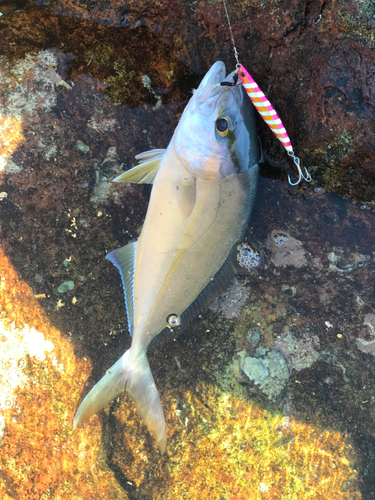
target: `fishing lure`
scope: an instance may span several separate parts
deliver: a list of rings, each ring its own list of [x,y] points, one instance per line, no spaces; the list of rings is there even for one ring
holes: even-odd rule
[[[235,57],[237,62],[237,71],[234,75],[234,80],[233,84],[226,82],[221,83],[224,85],[236,85],[239,77],[243,85],[247,94],[255,107],[265,122],[280,141],[293,161],[297,168],[298,172],[298,181],[293,183],[288,174],[288,180],[291,185],[298,185],[303,178],[306,182],[311,182],[311,176],[305,166],[305,174],[301,171],[300,159],[295,155],[291,141],[284,126],[275,109],[247,70],[239,61],[239,55],[235,43],[227,8],[226,1],[223,0],[225,10]]]
[[[291,185],[298,185],[302,178],[307,182],[311,182],[311,176],[305,167],[305,175],[302,171],[300,165],[300,159],[295,155],[291,141],[285,128],[275,109],[247,70],[242,64],[239,63],[238,71],[239,77],[244,86],[246,92],[257,110],[265,122],[282,144],[286,150],[288,154],[293,160],[298,170],[299,176],[297,182],[293,183],[288,174],[288,180]]]

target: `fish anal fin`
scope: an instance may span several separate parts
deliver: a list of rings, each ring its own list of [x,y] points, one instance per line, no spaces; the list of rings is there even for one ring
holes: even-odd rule
[[[189,307],[184,311],[181,317],[181,324],[186,324],[189,320],[193,318],[211,304],[218,295],[225,290],[230,280],[237,275],[248,274],[252,274],[258,265],[261,263],[262,257],[261,253],[252,242],[241,240],[234,245],[227,259],[224,264]]]
[[[74,427],[106,407],[109,403],[123,392],[127,391],[134,401],[149,431],[157,441],[161,453],[164,453],[166,445],[166,426],[163,411],[158,393],[150,368],[146,354],[142,353],[133,360],[132,351],[130,348],[106,373],[99,382],[95,385],[84,399],[78,409],[74,419]]]
[[[145,183],[152,184],[165,153],[166,149],[157,149],[138,154],[135,158],[139,160],[139,164],[131,169],[121,174],[114,179],[113,182],[126,182],[142,184]]]
[[[134,273],[136,252],[137,242],[132,242],[107,254],[106,258],[114,264],[120,272],[125,296],[125,303],[128,319],[128,325],[130,333],[132,336],[134,325],[134,304],[133,289]]]

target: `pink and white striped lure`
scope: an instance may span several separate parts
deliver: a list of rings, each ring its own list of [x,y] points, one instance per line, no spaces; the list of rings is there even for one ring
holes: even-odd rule
[[[311,176],[305,167],[305,176],[303,173],[300,166],[300,160],[294,153],[290,139],[282,122],[272,105],[252,77],[243,65],[239,63],[238,70],[238,74],[240,79],[244,86],[245,90],[256,108],[263,119],[285,148],[288,154],[293,160],[298,170],[299,176],[297,182],[293,183],[288,175],[289,184],[296,185],[303,179],[309,183],[311,180]]]

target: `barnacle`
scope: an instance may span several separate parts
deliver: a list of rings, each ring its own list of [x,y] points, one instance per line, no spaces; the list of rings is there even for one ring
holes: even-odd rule
[[[278,247],[280,247],[284,245],[289,239],[289,237],[284,233],[277,233],[275,234],[274,235],[275,245]]]
[[[12,398],[9,398],[4,401],[4,408],[7,409],[12,408],[14,403]]]
[[[260,254],[249,242],[243,242],[236,246],[239,252],[237,255],[237,260],[240,266],[245,268],[249,270],[259,265],[261,259]]]

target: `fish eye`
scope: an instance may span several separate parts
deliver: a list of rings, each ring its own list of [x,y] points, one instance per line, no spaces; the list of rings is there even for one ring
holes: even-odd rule
[[[229,131],[229,122],[228,118],[224,117],[221,117],[216,120],[216,125],[215,123],[216,130],[219,135],[219,136],[224,137],[228,135]]]
[[[180,318],[178,315],[174,314],[170,314],[167,318],[166,320],[169,327],[173,328],[179,326],[180,326],[181,322]]]

